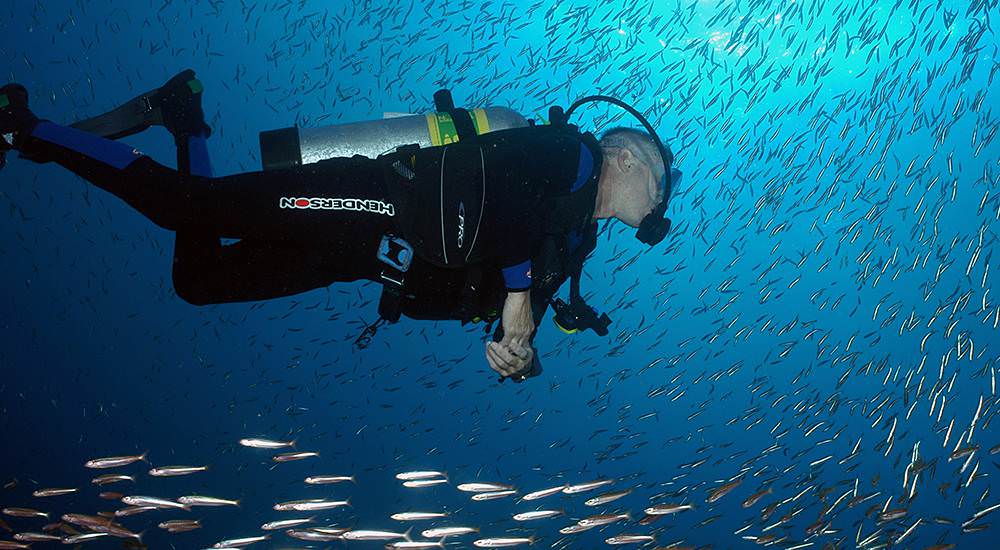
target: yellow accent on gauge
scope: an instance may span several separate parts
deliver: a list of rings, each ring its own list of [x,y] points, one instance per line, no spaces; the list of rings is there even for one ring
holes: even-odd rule
[[[574,329],[570,330],[566,329],[562,326],[554,319],[553,320],[554,324],[556,325],[559,330],[566,334],[574,334],[578,332],[578,329]]]

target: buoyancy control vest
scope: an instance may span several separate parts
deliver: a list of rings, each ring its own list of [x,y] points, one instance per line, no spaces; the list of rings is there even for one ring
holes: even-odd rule
[[[570,301],[579,303],[579,279],[583,262],[596,246],[597,223],[593,221],[602,157],[598,140],[589,132],[581,133],[575,125],[568,124],[559,107],[550,108],[550,124],[538,125],[529,119],[529,127],[500,130],[477,136],[467,111],[455,108],[446,89],[434,95],[438,112],[447,112],[455,122],[458,139],[442,146],[422,148],[415,144],[399,146],[393,152],[381,155],[391,200],[400,207],[396,218],[398,233],[412,245],[415,255],[451,278],[456,268],[465,272],[465,281],[455,308],[443,316],[439,310],[428,315],[421,306],[429,303],[419,288],[404,288],[402,273],[383,275],[384,288],[379,307],[380,321],[368,326],[356,342],[364,348],[383,319],[395,323],[402,311],[415,318],[451,318],[466,322],[483,320],[491,323],[497,318],[506,293],[489,249],[502,239],[502,231],[489,211],[491,193],[516,192],[531,194],[541,205],[533,219],[516,222],[539,224],[540,242],[532,243],[532,309],[536,327],[558,289],[570,276],[574,279]],[[503,335],[499,326],[494,339]],[[489,232],[497,232],[501,235],[483,236]]]
[[[538,247],[539,242],[527,243],[511,242],[507,237],[514,232],[538,237],[586,230],[594,211],[600,167],[600,150],[596,139],[590,133],[580,134],[575,127],[541,125],[496,131],[480,136],[473,142],[463,141],[443,146],[401,152],[390,164],[395,174],[389,180],[391,201],[400,206],[396,218],[399,233],[413,246],[417,256],[439,267],[456,268],[482,263],[497,263],[512,246]],[[539,205],[534,212],[502,212],[502,202]]]

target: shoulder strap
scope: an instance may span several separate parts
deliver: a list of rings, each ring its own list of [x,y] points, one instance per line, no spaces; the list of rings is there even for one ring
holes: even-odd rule
[[[575,126],[570,125],[566,127],[572,129],[579,138],[581,145],[591,151],[593,166],[590,176],[581,188],[572,193],[551,198],[553,202],[548,219],[546,231],[550,233],[564,233],[572,230],[576,230],[587,233],[594,212],[602,163],[597,146],[597,141],[589,132],[581,134],[577,131]]]
[[[447,89],[442,89],[435,92],[434,97],[435,109],[439,112],[445,112],[450,115],[455,126],[456,131],[461,142],[470,143],[478,140],[478,135],[473,124],[470,113],[465,108],[456,108],[449,90]]]

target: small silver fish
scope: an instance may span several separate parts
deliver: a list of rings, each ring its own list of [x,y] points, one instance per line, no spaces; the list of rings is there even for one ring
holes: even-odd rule
[[[627,490],[605,493],[589,499],[583,503],[587,506],[597,506],[609,503],[629,495],[632,491],[632,489],[627,489]]]
[[[515,521],[529,521],[542,519],[546,519],[558,516],[564,513],[562,510],[538,510],[526,512],[518,513],[512,516]]]
[[[122,502],[131,506],[149,506],[162,509],[177,509],[190,510],[190,506],[186,504],[170,500],[157,497],[136,495],[131,495],[121,498]]]
[[[605,539],[605,542],[610,545],[618,545],[642,543],[650,542],[655,540],[653,536],[649,535],[631,534],[622,534],[614,536]]]
[[[114,512],[115,517],[126,517],[139,514],[158,509],[157,507],[149,506],[131,506],[126,508],[118,510]]]
[[[492,500],[509,496],[516,494],[516,490],[511,489],[507,490],[486,492],[480,492],[472,495],[471,499],[474,501],[481,501]]]
[[[585,531],[595,527],[591,525],[586,525],[574,524],[569,526],[564,527],[559,530],[560,534],[573,534]]]
[[[107,533],[100,532],[98,533],[89,533],[76,535],[67,537],[61,540],[63,544],[74,544],[86,542],[96,539],[105,537],[110,535]]]
[[[188,475],[199,472],[203,472],[208,470],[208,466],[165,466],[163,467],[156,467],[149,470],[149,475],[156,477],[171,477]]]
[[[472,483],[465,483],[461,484],[456,487],[459,491],[468,492],[490,492],[508,490],[514,489],[513,487],[505,484],[495,483],[474,482]]]
[[[446,473],[435,471],[411,471],[409,472],[397,473],[395,477],[399,480],[404,481],[417,480],[421,480],[439,477],[447,478]]]
[[[315,485],[329,484],[345,482],[349,482],[356,483],[355,477],[353,476],[317,475],[319,476],[310,476],[305,479],[305,483]]]
[[[272,450],[291,447],[294,448],[297,440],[287,441],[279,441],[260,438],[244,438],[239,441],[240,445],[251,448],[266,449]]]
[[[11,507],[1,509],[0,512],[11,517],[30,518],[35,517],[45,518],[49,517],[47,513],[28,508]]]
[[[448,516],[448,513],[434,512],[403,512],[391,514],[390,518],[397,521],[417,521],[442,518]]]
[[[168,520],[158,524],[159,528],[172,533],[177,533],[186,532],[202,528],[199,520]]]
[[[563,491],[567,486],[566,484],[559,486],[550,488],[532,492],[527,494],[522,497],[522,500],[529,501],[538,499],[557,494]]]
[[[75,493],[79,490],[75,488],[51,488],[47,489],[40,489],[33,492],[33,496],[41,498],[47,497],[58,496]]]
[[[240,547],[245,546],[259,542],[262,542],[269,539],[271,535],[260,535],[262,536],[257,536],[233,539],[227,539],[213,544],[212,548],[223,548]]]
[[[302,512],[326,510],[350,505],[349,499],[340,501],[331,501],[320,499],[308,499],[275,504],[273,508],[277,511],[298,511]]]
[[[444,548],[444,541],[443,539],[436,542],[432,541],[397,541],[386,544],[385,548],[390,550],[401,549],[418,549],[436,548],[434,547]]]
[[[449,483],[447,479],[419,479],[415,480],[408,480],[403,482],[403,486],[409,488],[420,488]]]
[[[61,542],[62,537],[43,533],[23,532],[14,535],[14,539],[21,542]]]
[[[91,469],[103,469],[121,467],[126,466],[141,461],[146,461],[148,451],[139,455],[110,457],[94,459],[87,461],[84,466]]]
[[[338,534],[325,533],[309,528],[303,529],[289,529],[285,531],[286,535],[296,539],[314,542],[327,542],[341,540],[341,536]]]
[[[479,539],[473,542],[474,546],[482,548],[494,548],[509,547],[527,544],[533,544],[535,539],[534,536],[525,538],[521,537],[491,538]]]
[[[318,457],[321,455],[317,452],[309,451],[299,451],[297,452],[291,452],[279,454],[272,457],[272,461],[281,463],[286,462],[301,460],[308,458]]]
[[[186,495],[178,498],[177,501],[182,504],[193,506],[220,507],[221,506],[240,506],[240,500],[233,500],[197,495]]]
[[[563,488],[562,492],[566,494],[574,494],[591,490],[614,483],[614,480],[608,479],[599,480],[573,485],[569,485]]]
[[[261,526],[261,530],[276,530],[297,527],[312,522],[316,518],[312,517],[311,518],[297,519],[292,519],[276,521],[266,523]]]
[[[693,509],[693,506],[689,504],[658,504],[647,508],[643,511],[649,515],[667,515],[676,513],[682,511]]]
[[[455,536],[479,532],[479,528],[461,527],[441,527],[437,528],[433,528],[422,531],[421,536],[428,538],[434,538]]]
[[[117,474],[106,474],[97,477],[91,480],[91,483],[95,485],[103,485],[125,481],[133,482],[136,480],[133,476]]]
[[[404,533],[399,533],[386,531],[372,530],[350,530],[345,532],[341,535],[343,539],[347,540],[370,541],[390,540],[400,538],[405,539],[409,539],[409,529]]]
[[[621,521],[630,521],[632,517],[627,513],[622,514],[605,514],[592,516],[579,520],[578,524],[582,526],[593,527],[604,525]]]

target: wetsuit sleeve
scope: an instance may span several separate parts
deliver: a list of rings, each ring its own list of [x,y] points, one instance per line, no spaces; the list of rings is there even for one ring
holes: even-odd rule
[[[502,272],[506,287],[509,292],[518,292],[528,290],[532,287],[531,270],[531,260],[526,260],[513,265],[502,268]]]
[[[530,289],[532,285],[532,260],[545,236],[543,222],[544,213],[539,211],[539,203],[526,199],[518,202],[508,201],[506,212],[511,213],[505,217],[510,221],[505,223],[497,242],[497,263],[501,268],[507,292],[516,292]]]

